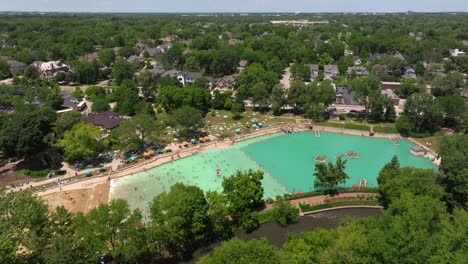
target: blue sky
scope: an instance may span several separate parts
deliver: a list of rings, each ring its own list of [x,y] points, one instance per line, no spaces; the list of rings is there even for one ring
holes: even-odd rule
[[[360,0],[0,0],[0,11],[49,11],[82,12],[277,12],[294,12],[298,11],[303,12],[398,12],[412,10],[412,11],[427,12],[449,11],[468,12],[468,0]]]

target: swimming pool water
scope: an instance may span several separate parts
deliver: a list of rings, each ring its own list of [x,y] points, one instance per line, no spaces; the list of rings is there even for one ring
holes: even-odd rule
[[[347,159],[346,170],[350,178],[343,186],[349,187],[363,179],[368,180],[368,186],[377,186],[376,178],[383,165],[389,162],[394,155],[398,155],[401,166],[412,166],[420,168],[437,168],[428,159],[421,157],[415,157],[408,153],[413,144],[407,140],[399,140],[399,145],[395,145],[388,139],[367,137],[321,132],[319,137],[310,131],[286,135],[280,133],[267,135],[240,142],[231,147],[203,152],[141,172],[115,180],[111,181],[110,199],[122,198],[127,200],[132,208],[140,208],[146,216],[147,205],[157,194],[169,190],[172,185],[178,182],[198,186],[205,191],[222,191],[222,178],[231,176],[238,170],[259,169],[265,172],[262,182],[265,191],[264,198],[272,197],[289,192],[295,193],[299,191],[305,192],[313,190],[315,164],[314,160],[315,155],[326,155],[329,161],[335,161],[336,157],[342,155],[351,150],[356,151],[361,157],[357,159]],[[219,176],[215,175],[217,167],[221,170]]]

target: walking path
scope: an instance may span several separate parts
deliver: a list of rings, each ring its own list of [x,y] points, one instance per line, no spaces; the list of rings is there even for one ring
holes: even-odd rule
[[[312,197],[302,198],[292,200],[288,201],[293,205],[297,207],[299,207],[300,202],[301,203],[306,203],[312,206],[315,205],[324,204],[326,199],[348,199],[362,197],[375,196],[378,194],[374,193],[363,193],[360,192],[356,193],[344,193],[333,196],[327,195],[321,195]],[[264,210],[269,210],[274,208],[272,204],[266,204],[266,206]]]

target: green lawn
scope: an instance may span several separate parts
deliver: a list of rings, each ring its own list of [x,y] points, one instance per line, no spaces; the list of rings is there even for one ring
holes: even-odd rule
[[[447,136],[443,135],[435,135],[435,136],[420,138],[412,138],[415,140],[424,145],[426,145],[426,142],[430,142],[432,143],[432,147],[431,147],[435,152],[439,153],[442,139]]]
[[[338,128],[353,129],[353,130],[370,131],[370,126],[374,127],[374,131],[378,133],[398,133],[397,129],[396,131],[395,123],[385,123],[369,124],[368,122],[364,121],[344,120],[346,121],[335,121],[317,122],[316,124],[321,126],[325,126]]]

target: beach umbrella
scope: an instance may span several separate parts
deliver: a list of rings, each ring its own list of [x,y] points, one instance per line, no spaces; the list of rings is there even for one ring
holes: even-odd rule
[[[258,127],[257,124],[253,123],[252,126],[252,127],[257,128]]]
[[[92,172],[88,169],[87,169],[82,172],[86,175],[90,175],[91,173]]]
[[[264,123],[260,122],[257,124],[261,127],[264,125],[262,124]]]
[[[160,149],[159,147],[156,151],[157,153],[161,153],[162,151],[161,147]]]
[[[353,189],[358,189],[359,188],[358,184],[353,184],[352,188],[353,186]]]
[[[192,143],[195,143],[196,141],[195,137],[194,139],[193,137],[191,140]]]
[[[210,140],[210,136],[205,136],[204,139],[206,140]]]
[[[166,146],[163,150],[164,151],[172,151],[172,148],[170,146]]]
[[[199,140],[200,141],[204,141],[206,139],[204,137],[200,137]]]
[[[300,195],[301,193],[302,195],[302,191],[300,190],[296,193]]]
[[[187,145],[190,144],[186,141],[183,141],[182,144],[183,145]]]
[[[235,132],[240,133],[241,131],[240,127],[239,129],[238,127],[236,130],[235,128]]]

